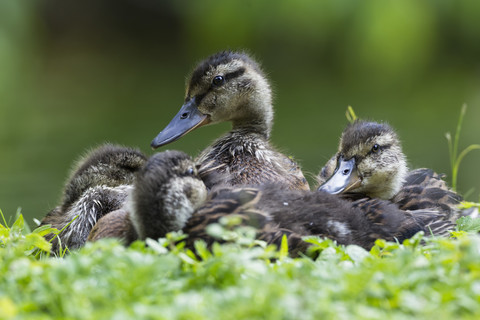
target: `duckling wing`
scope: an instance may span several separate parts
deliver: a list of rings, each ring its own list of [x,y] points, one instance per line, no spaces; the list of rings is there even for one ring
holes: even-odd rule
[[[406,187],[410,186],[431,187],[439,188],[447,190],[448,188],[446,182],[442,179],[446,176],[442,174],[438,174],[432,170],[427,168],[419,168],[409,172],[403,185]]]
[[[440,217],[427,210],[430,216],[413,216],[408,214],[389,201],[377,199],[363,199],[355,201],[348,201],[335,196],[321,192],[299,192],[283,191],[278,189],[264,190],[264,195],[256,207],[268,213],[276,223],[276,228],[290,230],[294,233],[301,236],[313,235],[329,238],[345,245],[356,244],[368,250],[372,247],[377,239],[384,239],[390,241],[403,241],[421,231],[427,231],[427,226],[431,225],[433,229],[449,228],[451,224],[442,222],[438,225],[433,224]]]
[[[221,218],[230,215],[237,215],[241,220],[240,225],[254,227],[257,231],[256,239],[264,241],[270,244],[274,244],[280,247],[284,234],[287,238],[289,251],[292,256],[296,256],[301,252],[305,252],[309,244],[302,240],[303,235],[295,232],[284,226],[280,226],[278,222],[271,217],[269,213],[259,208],[258,203],[261,199],[264,192],[259,189],[246,187],[237,189],[227,188],[216,190],[211,196],[211,200],[195,213],[184,228],[184,232],[188,233],[187,246],[192,247],[195,240],[200,239],[205,240],[209,246],[215,241],[221,241],[221,239],[215,239],[206,232],[207,226],[212,223],[218,223]]]
[[[91,230],[98,220],[106,214],[119,209],[123,206],[132,187],[128,185],[124,185],[115,187],[109,187],[100,185],[88,189],[83,193],[81,197],[65,210],[60,207],[54,208],[42,221],[42,225],[50,224],[59,230],[64,229],[52,242],[52,251],[57,252],[60,248],[60,243],[65,247],[72,249],[78,248],[84,245]]]
[[[386,201],[364,199],[357,202],[348,201],[324,192],[308,192],[284,190],[278,187],[269,187],[262,191],[266,192],[256,207],[270,215],[276,224],[276,228],[290,230],[295,234],[301,236],[315,236],[326,237],[345,245],[354,244],[361,246],[367,249],[371,248],[376,240],[380,238],[392,240],[405,218],[403,212],[394,205]]]
[[[406,211],[406,215],[410,218],[409,221],[415,221],[418,225],[422,226],[424,232],[426,236],[449,236],[451,231],[455,229],[455,224],[450,221],[445,219],[444,215],[435,210],[423,209],[418,210]]]
[[[446,219],[452,221],[456,220],[461,214],[457,207],[463,199],[460,195],[449,189],[446,183],[443,179],[444,175],[438,174],[431,169],[421,168],[409,172],[402,188],[391,200],[398,205],[400,209],[413,211],[420,210],[435,210]]]
[[[449,231],[453,230],[454,226],[450,221],[444,219],[444,215],[438,210],[433,209],[428,206],[424,208],[412,210],[403,210],[399,209],[393,204],[386,201],[375,199],[365,199],[354,202],[354,206],[361,208],[365,212],[366,216],[372,223],[385,226],[389,224],[385,220],[395,216],[401,216],[393,230],[392,236],[389,240],[395,239],[401,241],[411,237],[420,231],[424,231],[425,235],[446,236],[450,235]]]
[[[402,242],[419,232],[424,230],[424,224],[409,216],[405,212],[401,210],[394,204],[388,201],[377,199],[362,199],[352,203],[353,207],[361,211],[364,217],[359,219],[363,230],[368,230],[367,234],[358,233],[362,236],[357,239],[365,245],[368,244],[367,248],[373,245],[376,239],[381,238],[390,241],[397,241]]]
[[[261,196],[261,190],[253,188],[222,188],[224,189],[215,190],[208,201],[191,216],[183,230],[188,236],[187,245],[192,246],[195,240],[204,239],[210,246],[216,239],[207,233],[207,226],[214,223],[219,223],[221,218],[228,216],[235,215],[239,216],[241,220],[240,225],[248,225],[257,228],[263,226],[268,217],[255,209],[255,205]]]
[[[403,188],[392,200],[395,203],[403,210],[416,210],[425,209],[436,210],[445,217],[443,219],[455,220],[458,214],[457,206],[462,202],[462,197],[453,191],[447,189],[435,187],[426,187],[411,185]]]

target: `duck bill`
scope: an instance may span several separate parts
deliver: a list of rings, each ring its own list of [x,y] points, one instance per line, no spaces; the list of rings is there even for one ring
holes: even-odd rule
[[[177,140],[196,128],[209,123],[210,122],[209,117],[198,110],[195,99],[191,99],[182,106],[180,110],[171,121],[154,139],[151,143],[151,147],[155,149],[161,146],[168,144]]]
[[[357,188],[361,185],[361,179],[358,174],[357,168],[356,167],[355,158],[348,160],[344,160],[343,157],[340,157],[333,175],[323,184],[316,190],[323,191],[332,194],[338,194],[348,192],[353,190]]]

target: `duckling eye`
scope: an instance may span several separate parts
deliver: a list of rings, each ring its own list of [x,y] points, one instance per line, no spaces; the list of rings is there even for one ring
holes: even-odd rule
[[[194,168],[191,167],[187,169],[187,174],[190,175],[194,175]]]
[[[374,144],[374,145],[371,150],[373,151],[371,152],[377,153],[380,148],[381,147],[377,144]]]
[[[212,84],[216,86],[221,86],[225,82],[225,78],[222,76],[218,75],[213,78]]]

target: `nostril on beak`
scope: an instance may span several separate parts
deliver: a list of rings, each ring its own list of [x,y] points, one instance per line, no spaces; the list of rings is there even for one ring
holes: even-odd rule
[[[190,113],[183,113],[180,118],[183,119],[187,118],[189,114]]]
[[[347,175],[350,171],[350,169],[345,169],[343,172],[344,175]]]

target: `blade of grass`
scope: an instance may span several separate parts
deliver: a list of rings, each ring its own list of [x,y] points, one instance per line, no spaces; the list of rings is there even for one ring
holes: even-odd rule
[[[457,124],[455,135],[453,141],[451,135],[448,131],[445,136],[447,140],[448,144],[450,159],[452,174],[452,178],[451,185],[453,190],[456,191],[457,189],[457,184],[458,172],[460,164],[463,159],[470,151],[480,149],[480,145],[474,144],[469,146],[463,150],[458,155],[460,133],[467,108],[467,104],[463,104],[461,110]]]
[[[452,169],[452,187],[455,191],[456,190],[457,180],[459,167],[461,162],[466,155],[470,152],[474,150],[478,150],[480,149],[480,145],[479,144],[475,144],[469,146],[462,151],[458,156],[458,158],[456,158],[455,163]]]
[[[349,122],[352,123],[357,120],[357,117],[352,107],[350,106],[348,106],[346,112],[346,117]]]
[[[279,259],[282,260],[288,256],[288,240],[286,235],[284,234],[282,237],[279,254]]]
[[[5,228],[9,229],[8,225],[7,224],[5,217],[1,209],[0,210],[0,214],[2,218]]]
[[[450,165],[453,170],[454,165],[454,161],[455,161],[453,153],[453,147],[451,134],[452,133],[448,132],[445,135],[446,140],[447,138],[448,152],[449,150]]]
[[[466,112],[467,106],[466,104],[463,104],[461,110],[457,125],[455,134],[453,147],[454,155],[454,159],[456,159],[458,152],[458,146],[461,129]]]

